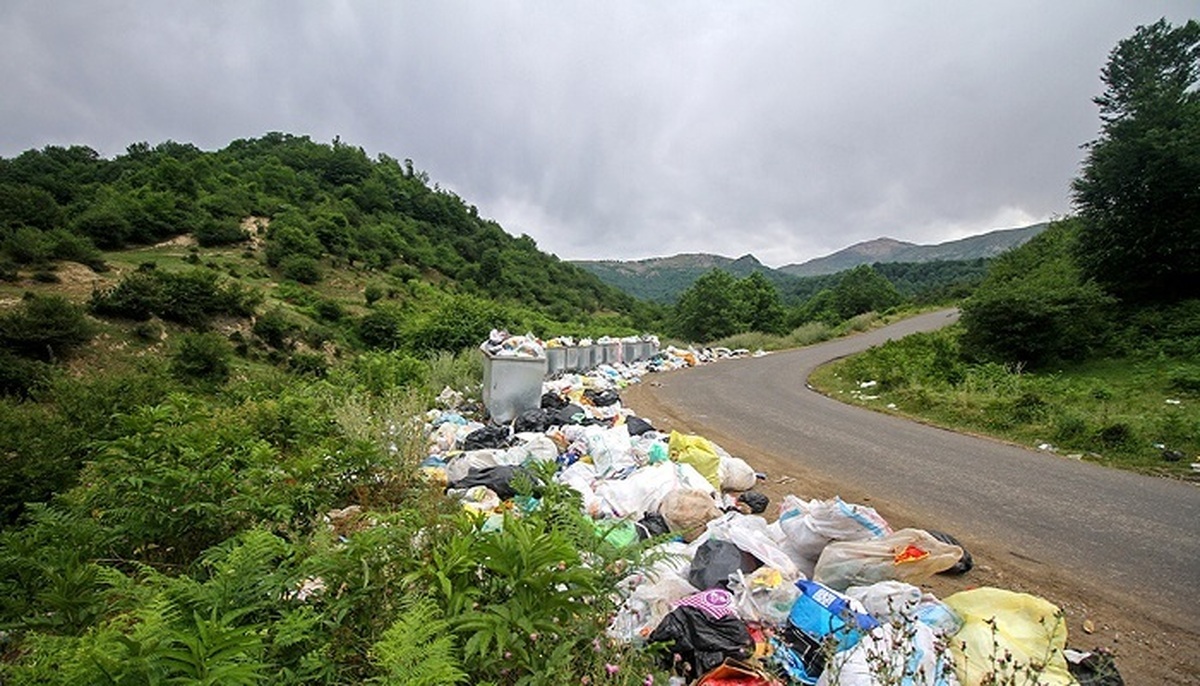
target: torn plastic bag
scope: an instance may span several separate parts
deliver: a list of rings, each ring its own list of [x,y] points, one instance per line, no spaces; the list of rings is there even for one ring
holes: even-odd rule
[[[589,389],[584,391],[583,396],[593,405],[597,407],[606,407],[614,404],[620,402],[619,394],[613,390],[606,390],[600,391]]]
[[[696,589],[683,578],[674,573],[663,573],[659,579],[646,579],[635,585],[631,594],[624,601],[610,623],[606,631],[607,635],[620,640],[637,645],[642,645],[653,631],[673,609],[673,602],[695,593]]]
[[[1069,671],[1064,653],[1067,630],[1061,611],[1051,603],[1036,596],[988,587],[955,593],[943,601],[962,618],[964,625],[950,643],[958,677],[963,686],[979,686],[986,683],[1006,683],[1024,678],[1026,667],[1032,663],[1045,664],[1045,669],[1036,676],[1039,686],[1068,686],[1076,683]],[[1010,654],[1013,659],[1000,661]]]
[[[720,487],[723,491],[747,491],[753,488],[757,483],[757,477],[755,471],[746,461],[736,457],[728,456],[719,456],[718,475]]]
[[[719,490],[721,486],[719,471],[720,458],[713,446],[706,438],[700,436],[683,434],[672,430],[668,445],[671,459],[684,464],[689,464],[696,468],[714,488]]]
[[[931,594],[922,592],[918,587],[899,581],[883,581],[867,586],[852,586],[845,591],[845,595],[860,602],[870,614],[882,623],[907,623],[919,621],[930,627],[939,636],[949,636],[957,632],[962,626],[962,620],[944,603]]]
[[[682,606],[671,611],[649,636],[650,643],[666,643],[670,652],[663,657],[667,667],[675,667],[676,671],[692,678],[708,673],[728,658],[745,659],[753,653],[753,643],[743,621],[733,616],[714,620],[696,607]],[[673,656],[679,656],[678,664]]]
[[[768,496],[757,491],[747,491],[738,495],[737,502],[740,510],[743,506],[752,514],[760,514],[764,512],[768,506],[770,501]]]
[[[973,568],[973,559],[971,555],[967,550],[956,538],[949,534],[944,532],[929,530],[928,533],[938,540],[952,545],[959,546],[962,550],[962,555],[955,565],[939,573],[951,575],[957,575],[965,573],[969,571]]]
[[[862,505],[845,503],[840,497],[824,501],[813,500],[806,502],[789,495],[784,500],[779,519],[780,528],[787,537],[789,546],[798,556],[815,562],[829,541],[852,541],[882,537],[893,532],[886,521],[872,508]]]
[[[607,428],[596,426],[588,426],[585,433],[585,438],[590,456],[597,469],[597,473],[602,477],[610,473],[629,467],[637,466],[629,434],[623,427]]]
[[[500,465],[500,466],[471,469],[466,477],[450,483],[449,487],[453,489],[466,489],[476,486],[486,486],[496,493],[501,499],[506,500],[513,498],[517,493],[513,481],[521,479],[528,479],[536,494],[540,485],[533,474],[519,467]]]
[[[512,424],[514,433],[531,432],[542,433],[550,426],[550,416],[545,410],[538,408],[534,408],[523,412],[514,419]]]
[[[508,426],[485,426],[467,435],[463,441],[462,448],[468,451],[473,450],[506,447],[510,436]]]
[[[609,516],[620,517],[632,516],[639,518],[645,513],[658,511],[666,498],[673,492],[692,489],[696,487],[711,488],[691,466],[667,462],[637,469],[623,479],[606,479],[598,481],[593,487],[596,495],[603,503]]]
[[[582,511],[595,519],[606,514],[604,504],[595,494],[593,485],[596,480],[595,466],[586,462],[575,462],[557,473],[553,479],[559,483],[565,484],[580,494],[582,498]]]
[[[702,610],[712,619],[720,619],[730,616],[736,616],[733,595],[728,591],[721,588],[711,588],[687,596],[676,601],[672,605],[672,609],[683,606],[693,607]]]
[[[771,640],[775,650],[773,657],[789,676],[804,684],[815,684],[823,672],[828,656],[853,648],[865,634],[878,627],[878,622],[868,614],[859,603],[815,581],[799,580],[795,585],[801,591],[789,613],[787,627]]]
[[[685,541],[691,542],[704,533],[706,523],[722,515],[710,494],[702,490],[690,489],[681,489],[670,492],[663,500],[659,508],[659,513],[663,515],[672,532],[678,533]]]
[[[774,676],[749,663],[731,659],[727,659],[721,664],[716,667],[702,677],[696,682],[696,686],[783,686],[781,682]]]
[[[818,686],[877,686],[881,684],[903,684],[907,686],[960,686],[950,656],[929,627],[918,623],[883,624],[867,633],[852,649],[832,655],[817,682]]]
[[[558,447],[551,438],[543,434],[535,433],[527,433],[514,435],[515,443],[505,451],[500,461],[501,464],[522,465],[531,462],[543,463],[555,461],[559,455]]]
[[[731,542],[709,538],[697,549],[687,576],[689,582],[698,589],[704,590],[716,588],[727,589],[729,584],[729,576],[739,571],[744,573],[752,572],[762,566],[761,562],[751,554],[743,551]]]
[[[733,511],[709,522],[706,527],[711,539],[729,541],[745,552],[752,554],[763,564],[778,569],[789,582],[795,580],[801,576],[797,567],[790,557],[768,533],[768,524],[762,517],[746,515]]]
[[[480,469],[499,465],[502,458],[502,452],[498,450],[475,450],[456,455],[446,463],[447,484],[464,479],[472,469]]]
[[[775,626],[781,626],[785,624],[791,609],[801,591],[791,580],[785,579],[779,570],[764,566],[748,574],[738,571],[731,575],[729,582],[729,590],[733,594],[735,607],[739,616],[748,621]]]
[[[631,436],[639,436],[651,431],[655,430],[653,426],[648,421],[637,416],[629,416],[625,422],[626,429]]]
[[[1100,650],[1093,652],[1083,652],[1070,649],[1065,649],[1064,653],[1070,673],[1079,682],[1079,686],[1124,686],[1124,681],[1118,670],[1112,653]]]
[[[961,548],[941,542],[922,529],[903,529],[880,539],[832,542],[825,547],[814,570],[813,578],[839,591],[854,585],[867,586],[879,581],[896,580],[919,583],[954,565],[962,554]]]

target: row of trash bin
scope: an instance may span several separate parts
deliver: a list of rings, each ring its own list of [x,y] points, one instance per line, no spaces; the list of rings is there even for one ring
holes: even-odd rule
[[[649,360],[658,353],[659,341],[653,336],[630,337],[619,339],[603,337],[594,342],[575,344],[574,339],[560,338],[544,342],[531,335],[511,336],[506,332],[497,330],[480,347],[483,356],[484,370],[483,400],[494,422],[510,422],[523,411],[537,407],[541,396],[541,384],[545,378],[568,372],[584,372],[605,365],[629,365]]]

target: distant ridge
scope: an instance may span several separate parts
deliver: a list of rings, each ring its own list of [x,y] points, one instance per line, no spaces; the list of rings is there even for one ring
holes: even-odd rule
[[[636,297],[663,303],[671,303],[698,278],[715,267],[740,278],[759,271],[775,284],[784,295],[806,292],[799,284],[801,278],[833,274],[865,264],[890,263],[956,262],[991,258],[1026,242],[1046,228],[1046,222],[1021,228],[996,230],[985,234],[934,245],[920,245],[884,237],[859,243],[824,257],[775,269],[766,266],[749,253],[736,259],[704,253],[691,253],[629,261],[609,260],[572,262],[594,274],[604,282]]]
[[[1049,223],[1041,223],[1019,228],[996,230],[980,235],[934,245],[920,245],[887,238],[880,238],[856,244],[827,256],[813,259],[803,263],[785,265],[777,270],[795,276],[813,276],[837,273],[864,264],[905,262],[914,263],[991,258],[1026,242],[1044,230]]]

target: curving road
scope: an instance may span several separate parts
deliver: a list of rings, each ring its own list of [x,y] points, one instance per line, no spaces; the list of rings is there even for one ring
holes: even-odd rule
[[[655,399],[711,429],[794,463],[797,468],[871,495],[873,501],[895,504],[929,526],[952,531],[965,542],[987,541],[1037,569],[1063,576],[1094,592],[1136,603],[1164,621],[1186,631],[1200,631],[1200,489],[1186,483],[1134,474],[952,432],[840,403],[806,388],[807,375],[818,365],[916,331],[936,329],[957,319],[957,311],[946,310],[915,317],[879,330],[802,349],[776,353],[760,358],[735,360],[655,377]]]

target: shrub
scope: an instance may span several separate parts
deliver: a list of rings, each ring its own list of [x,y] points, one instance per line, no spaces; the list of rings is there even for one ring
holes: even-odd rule
[[[402,346],[402,327],[403,321],[401,315],[393,309],[381,307],[374,310],[360,319],[356,327],[360,339],[368,348],[393,350]]]
[[[1133,442],[1135,433],[1133,429],[1129,424],[1122,422],[1115,422],[1100,428],[1096,435],[1096,439],[1103,447],[1110,448],[1119,448],[1126,447]]]
[[[224,219],[222,220],[212,220],[204,223],[194,231],[194,235],[200,246],[207,247],[221,246],[240,242],[248,239],[249,235],[240,225],[236,219]]]
[[[318,262],[314,258],[303,255],[289,255],[280,262],[280,270],[283,277],[305,284],[311,285],[319,282],[323,276]]]
[[[27,293],[18,307],[0,317],[0,345],[24,356],[50,360],[91,339],[94,327],[87,319],[82,308],[57,295],[40,296]]]
[[[292,339],[300,328],[292,319],[282,307],[274,307],[256,319],[252,329],[254,334],[269,346],[281,350],[290,347]]]
[[[12,354],[6,350],[0,349],[0,395],[27,398],[31,396],[35,390],[44,386],[48,380],[51,368],[41,361],[22,358]]]
[[[288,362],[289,369],[293,372],[302,375],[316,377],[324,377],[328,373],[329,365],[324,356],[320,353],[308,352],[296,352],[289,357]]]
[[[217,334],[209,333],[189,333],[181,336],[177,349],[172,356],[171,369],[175,376],[183,380],[200,380],[217,383],[223,383],[228,379],[231,370],[232,348],[224,338]]]

